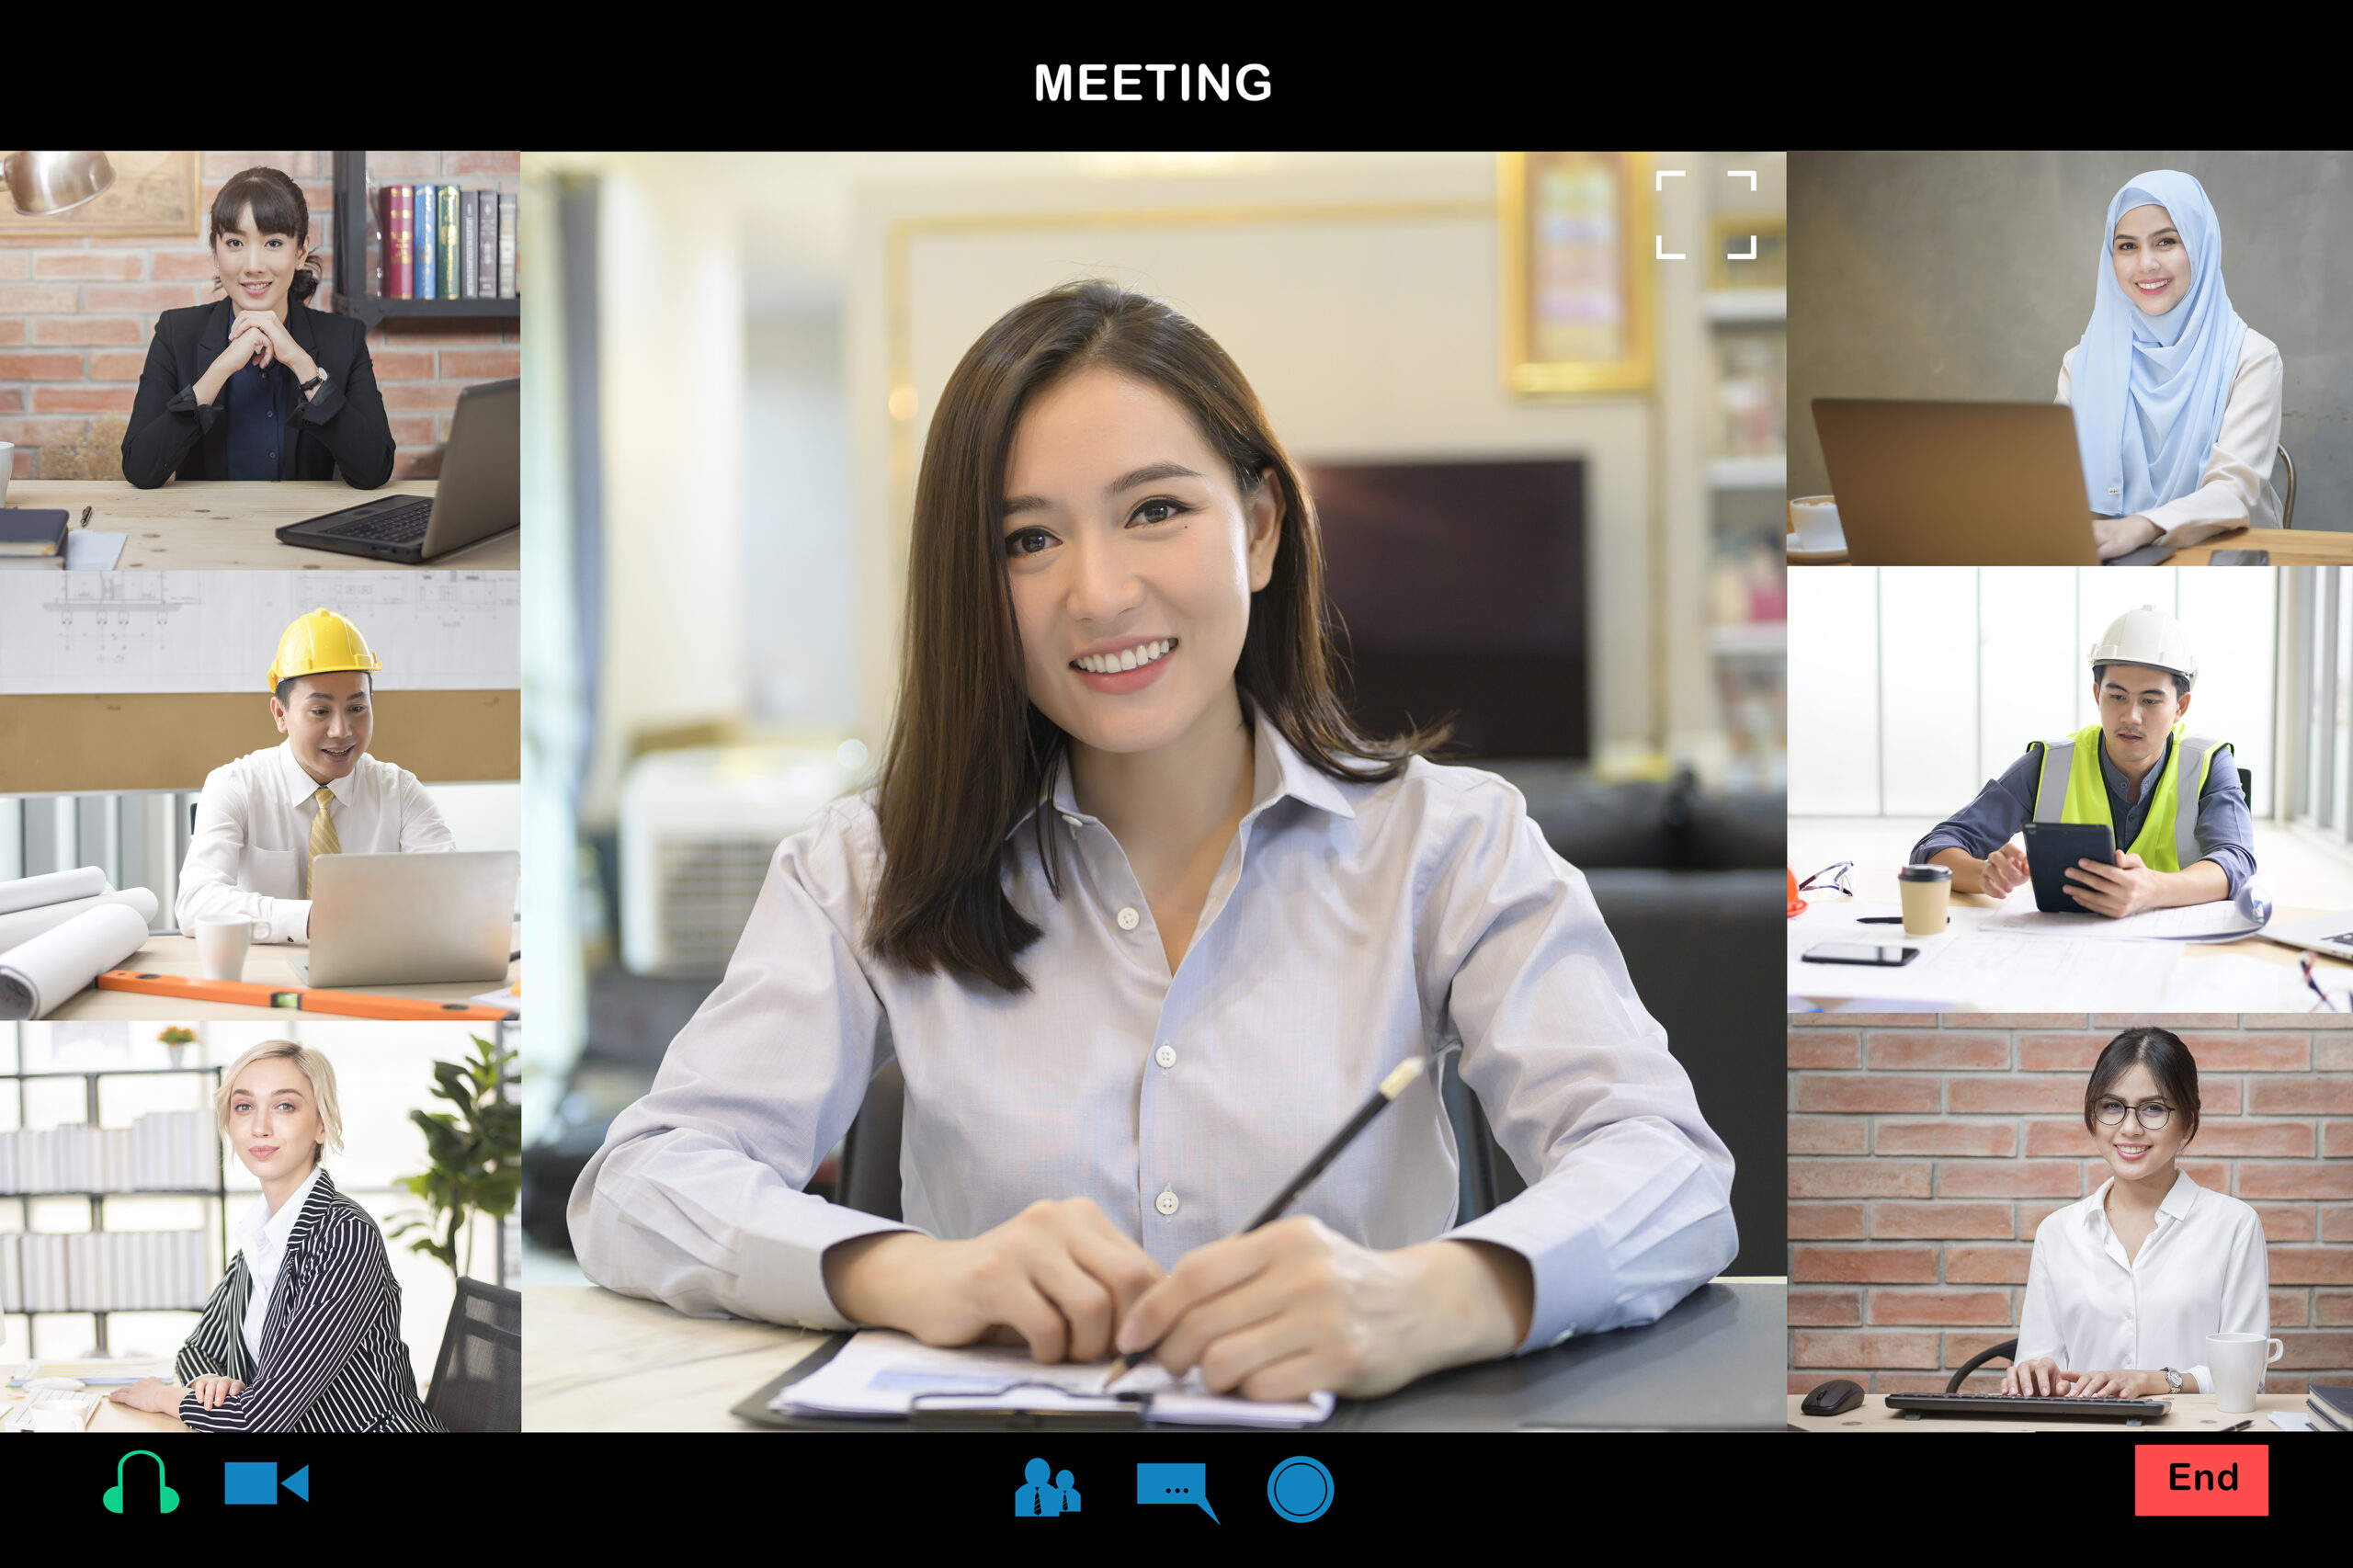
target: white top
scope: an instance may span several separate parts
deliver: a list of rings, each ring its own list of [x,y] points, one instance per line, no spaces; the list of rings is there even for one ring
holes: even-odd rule
[[[259,1196],[240,1216],[236,1235],[252,1278],[252,1290],[240,1329],[254,1364],[259,1365],[261,1338],[285,1245],[318,1178],[319,1167],[315,1162],[310,1175],[273,1214],[265,1197]]]
[[[184,933],[199,919],[247,919],[268,924],[267,942],[306,942],[310,906],[307,881],[311,826],[319,786],[292,757],[290,742],[252,753],[210,771],[203,786],[176,903],[176,923]],[[455,842],[421,782],[406,770],[363,754],[350,774],[331,782],[337,844],[344,853],[454,851]]]
[[[2277,345],[2250,327],[2245,334],[2240,358],[2220,429],[2198,490],[2155,507],[2145,514],[2164,530],[2157,540],[2180,548],[2242,526],[2280,527],[2280,500],[2271,482],[2280,432],[2284,385],[2284,363]],[[2074,347],[2063,357],[2055,402],[2069,404]],[[2118,516],[2118,497],[2092,496],[2093,511]]]
[[[1449,1234],[1506,1245],[1529,1260],[1536,1292],[1527,1347],[1656,1319],[1734,1256],[1731,1155],[1699,1114],[1688,1078],[1639,999],[1582,875],[1551,850],[1514,788],[1490,773],[1416,760],[1388,783],[1340,782],[1309,767],[1262,717],[1256,722],[1253,796],[1175,974],[1130,861],[1105,824],[1079,811],[1065,766],[1042,824],[1060,855],[1062,898],[1046,889],[1033,812],[1012,831],[1003,887],[1043,936],[1017,959],[1032,989],[1017,994],[874,961],[859,940],[881,853],[870,798],[844,800],[779,849],[723,981],[675,1040],[647,1096],[617,1116],[571,1195],[569,1231],[589,1279],[688,1312],[846,1327],[824,1287],[821,1258],[832,1244],[897,1228],[967,1239],[1040,1199],[1086,1197],[1162,1266],[1245,1224],[1397,1065],[1461,1040],[1460,1069],[1530,1187],[1486,1215],[1455,1229],[1459,1159],[1432,1074],[1406,1089],[1292,1205],[1361,1244],[1388,1250]],[[857,1113],[873,1074],[895,1055],[907,1086],[900,1165],[907,1227],[823,1201],[801,1189]]]
[[[2156,1227],[2130,1262],[2104,1211],[2113,1176],[2089,1197],[2044,1219],[2033,1244],[2014,1364],[2047,1357],[2064,1370],[2173,1368],[2196,1378],[2200,1392],[2213,1392],[2205,1336],[2217,1333],[2268,1334],[2268,1259],[2260,1219],[2246,1202],[2201,1187],[2182,1171],[2158,1210]]]

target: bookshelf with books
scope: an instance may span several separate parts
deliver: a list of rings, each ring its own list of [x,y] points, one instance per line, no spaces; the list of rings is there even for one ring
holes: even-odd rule
[[[335,292],[336,309],[373,326],[388,319],[518,319],[522,312],[515,257],[519,192],[460,181],[395,183],[370,180],[366,152],[335,152],[334,239],[341,274]],[[430,220],[417,203],[418,192],[431,192],[434,207]]]
[[[0,1316],[90,1316],[97,1353],[108,1354],[108,1314],[130,1312],[200,1312],[227,1262],[227,1196],[222,1153],[210,1108],[142,1113],[127,1128],[107,1128],[100,1121],[100,1081],[119,1077],[198,1076],[219,1084],[219,1067],[0,1073],[16,1085],[17,1126],[0,1134],[0,1200],[17,1200],[20,1229],[0,1233]],[[108,1199],[202,1198],[213,1201],[212,1221],[194,1229],[108,1230],[106,1221]],[[43,1079],[81,1079],[85,1086],[85,1120],[36,1129],[27,1126],[29,1082]],[[39,1199],[78,1199],[88,1204],[89,1224],[85,1231],[36,1231],[32,1205]],[[208,1246],[207,1230],[218,1233],[219,1250]]]

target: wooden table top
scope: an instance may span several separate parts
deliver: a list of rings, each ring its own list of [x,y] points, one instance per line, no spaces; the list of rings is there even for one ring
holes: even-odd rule
[[[757,1431],[731,1414],[732,1407],[801,1360],[829,1337],[822,1333],[731,1318],[712,1320],[688,1317],[663,1304],[589,1286],[540,1286],[523,1290],[527,1324],[521,1364],[524,1431]]]
[[[2241,528],[2177,550],[2165,564],[2185,566],[2208,564],[2216,550],[2264,550],[2269,551],[2272,566],[2353,564],[2353,531],[2305,528],[2290,529]],[[1847,564],[1849,560],[1844,550],[1795,564]],[[1785,524],[1785,538],[1795,531]]]
[[[14,480],[7,488],[7,505],[24,507],[64,507],[78,527],[85,507],[90,507],[89,529],[129,534],[118,570],[514,570],[520,566],[519,529],[510,529],[415,567],[366,556],[285,546],[273,536],[276,528],[392,494],[435,495],[437,480],[398,480],[372,491],[358,491],[336,480],[270,482],[170,482],[155,490],[141,490],[125,481]]]
[[[149,994],[97,989],[88,987],[43,1017],[48,1020],[190,1018],[331,1018],[344,1015],[177,998]],[[119,967],[198,978],[203,973],[192,937],[157,934]],[[295,988],[300,985],[287,959],[293,949],[282,944],[256,944],[248,951],[243,976],[247,983]],[[445,1002],[465,1002],[493,988],[487,982],[446,984],[361,986],[347,988],[377,994]],[[509,964],[508,984],[519,975],[519,962]]]
[[[2245,1437],[2292,1436],[2266,1418],[2266,1412],[2303,1413],[2305,1397],[2300,1393],[2267,1393],[2256,1396],[2256,1413],[2224,1415],[2218,1410],[2219,1395],[2209,1393],[2171,1396],[2169,1413],[2162,1419],[2134,1427],[2114,1421],[1923,1415],[1919,1420],[1906,1420],[1904,1413],[1889,1408],[1884,1395],[1867,1394],[1859,1405],[1836,1416],[1813,1416],[1802,1414],[1802,1393],[1788,1395],[1789,1425],[1808,1431],[2022,1433],[2050,1431],[2111,1431],[2139,1437],[2208,1437],[2236,1423],[2252,1418],[2255,1424],[2245,1428]],[[1969,1392],[1997,1392],[1991,1388]]]
[[[96,1410],[87,1431],[94,1434],[127,1436],[188,1432],[188,1428],[176,1416],[151,1412],[115,1403],[109,1399]],[[6,1415],[24,1396],[22,1391],[0,1388],[0,1416]]]

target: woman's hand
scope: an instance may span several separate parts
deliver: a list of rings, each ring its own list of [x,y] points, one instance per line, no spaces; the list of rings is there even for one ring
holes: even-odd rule
[[[2146,516],[2135,515],[2120,517],[2106,517],[2095,515],[2093,520],[2097,552],[2103,562],[2125,554],[2161,537],[2164,530]]]
[[[227,380],[252,361],[267,365],[268,338],[258,325],[250,323],[241,312],[238,324],[233,325],[229,343],[194,385],[198,402],[208,404],[216,402]]]
[[[2167,1395],[2165,1381],[2160,1372],[2136,1369],[2108,1369],[2060,1374],[2074,1385],[2064,1392],[2071,1397],[2097,1397],[2143,1398]]]
[[[129,1386],[115,1390],[108,1396],[111,1402],[162,1415],[174,1415],[189,1391],[188,1386],[167,1383],[158,1378],[147,1377]]]
[[[284,361],[295,373],[298,381],[308,381],[316,369],[315,363],[293,338],[283,322],[271,311],[248,311],[240,309],[235,313],[232,327],[233,337],[249,327],[263,334],[265,346],[258,361],[260,368],[267,369],[273,359]]]
[[[1036,1202],[1011,1220],[971,1240],[947,1243],[907,1231],[858,1238],[828,1249],[822,1263],[824,1283],[838,1312],[854,1322],[904,1330],[929,1346],[972,1344],[1000,1325],[1008,1327],[1041,1362],[1099,1359],[1109,1354],[1113,1332],[1161,1275],[1159,1267],[1138,1244],[1113,1226],[1090,1199]]]
[[[2046,1397],[2064,1392],[2063,1381],[2072,1379],[2075,1375],[2061,1371],[2053,1358],[2038,1358],[2012,1365],[2005,1374],[2000,1392],[2008,1395],[2030,1395]]]
[[[1260,1400],[1300,1399],[1319,1389],[1365,1398],[1389,1392],[1434,1369],[1509,1353],[1524,1335],[1532,1291],[1524,1260],[1504,1249],[1447,1240],[1386,1253],[1345,1239],[1312,1217],[1299,1216],[1203,1246],[1186,1256],[1120,1325],[1119,1345],[1123,1351],[1156,1346],[1154,1359],[1178,1377],[1198,1365],[1210,1391]]]
[[[201,1407],[207,1410],[214,1409],[228,1399],[242,1392],[244,1386],[242,1381],[222,1375],[201,1375],[189,1385],[189,1391],[198,1400]]]

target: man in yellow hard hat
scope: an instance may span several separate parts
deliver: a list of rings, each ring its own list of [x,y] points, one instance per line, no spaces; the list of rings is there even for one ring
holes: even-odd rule
[[[2086,911],[2112,916],[2235,897],[2256,869],[2249,809],[2228,743],[2189,733],[2185,722],[2199,665],[2186,633],[2171,615],[2143,606],[2113,621],[2088,655],[2099,722],[2068,735],[2036,743],[1972,802],[1915,846],[1912,861],[1951,866],[1953,890],[2002,898],[2031,880],[2027,856],[2012,840],[2026,821],[2110,824],[2118,852],[2112,867],[2086,861],[2064,870],[2069,894]]]
[[[312,868],[321,854],[453,851],[455,843],[429,796],[412,773],[366,755],[372,732],[372,677],[381,665],[352,621],[323,608],[300,618],[284,631],[267,676],[271,715],[286,742],[212,769],[203,787],[175,908],[183,932],[202,919],[246,919],[267,926],[266,940],[299,943],[308,939]]]

